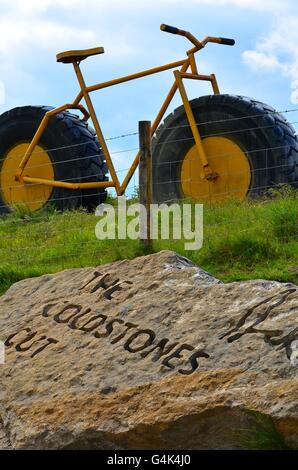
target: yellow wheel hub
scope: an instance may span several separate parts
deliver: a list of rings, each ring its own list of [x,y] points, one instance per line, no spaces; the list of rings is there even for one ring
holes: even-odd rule
[[[15,181],[15,173],[28,147],[29,143],[22,143],[14,146],[5,156],[1,167],[0,178],[1,192],[5,203],[10,206],[25,205],[29,210],[35,211],[43,207],[49,200],[54,188],[43,185],[31,184]],[[24,171],[24,175],[54,180],[54,170],[52,162],[49,155],[41,146],[37,145]]]
[[[251,181],[251,172],[249,162],[245,154],[238,145],[228,138],[224,137],[210,137],[203,139],[203,144],[209,164],[214,172],[220,176],[216,179],[211,181],[202,178],[203,172],[203,168],[195,145],[188,151],[182,163],[181,176],[181,180],[182,190],[185,196],[198,200],[213,202],[220,202],[231,198],[244,199],[249,189]]]

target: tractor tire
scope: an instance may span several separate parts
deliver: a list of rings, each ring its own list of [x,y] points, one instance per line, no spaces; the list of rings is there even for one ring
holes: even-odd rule
[[[219,175],[217,179],[209,181],[204,178],[203,167],[200,161],[183,106],[174,110],[159,127],[153,140],[153,191],[154,201],[158,203],[175,201],[184,198],[207,202],[218,202],[233,198],[243,199],[249,196],[259,196],[270,188],[285,184],[298,187],[298,142],[293,128],[282,115],[276,112],[272,107],[246,97],[227,95],[200,96],[190,102],[198,127],[208,161],[213,171]]]
[[[17,206],[25,206],[32,211],[40,210],[45,207],[52,206],[59,210],[74,209],[82,206],[90,210],[106,200],[106,193],[105,189],[74,190],[58,188],[35,184],[26,184],[13,180],[16,170],[44,115],[51,107],[26,106],[15,108],[0,115],[0,214],[10,213]],[[107,170],[99,144],[94,132],[88,125],[77,116],[65,111],[52,117],[25,169],[24,174],[36,177],[61,181],[74,182],[105,181]]]

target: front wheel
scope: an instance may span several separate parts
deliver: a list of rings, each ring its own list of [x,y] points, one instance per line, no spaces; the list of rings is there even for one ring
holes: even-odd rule
[[[204,202],[218,202],[233,198],[242,199],[248,196],[260,195],[269,188],[282,184],[298,185],[298,143],[294,130],[284,117],[269,106],[254,100],[240,96],[222,95],[213,95],[195,99],[190,102],[193,110],[208,161],[213,171],[218,174],[217,179],[209,181],[203,177],[203,170],[183,106],[176,109],[158,129],[153,142],[154,165],[153,170],[153,191],[155,202],[167,202],[184,198],[189,198]]]

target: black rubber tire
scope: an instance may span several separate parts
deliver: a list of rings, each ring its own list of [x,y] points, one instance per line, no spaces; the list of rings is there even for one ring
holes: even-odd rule
[[[298,188],[298,143],[294,129],[281,114],[275,112],[273,108],[260,102],[246,97],[227,95],[212,95],[193,99],[191,104],[202,138],[212,135],[227,137],[236,143],[246,154],[251,167],[252,177],[248,196],[258,196],[270,188],[282,184],[289,184]],[[155,202],[162,202],[178,200],[184,197],[180,183],[182,162],[187,152],[194,143],[183,105],[172,112],[159,127],[153,140],[153,194]]]
[[[102,181],[106,180],[107,170],[99,144],[94,131],[87,123],[80,119],[77,115],[64,111],[51,118],[47,127],[39,142],[49,155],[53,163],[55,180],[75,182]],[[30,142],[45,113],[54,108],[43,106],[28,106],[15,108],[0,115],[0,172],[3,158],[9,149],[18,143]],[[106,200],[106,193],[105,189],[77,190],[72,190],[61,188],[53,188],[52,194],[45,206],[51,205],[60,210],[73,209],[82,206],[90,210]],[[4,201],[0,187],[0,214],[6,213],[12,210]]]

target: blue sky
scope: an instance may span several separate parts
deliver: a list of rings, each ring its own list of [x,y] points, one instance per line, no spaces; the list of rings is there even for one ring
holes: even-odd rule
[[[182,58],[189,44],[181,37],[163,33],[159,30],[160,23],[167,23],[190,31],[199,38],[210,35],[236,38],[236,47],[210,45],[196,56],[201,73],[216,73],[221,92],[244,95],[256,98],[281,110],[298,107],[298,18],[294,0],[155,0],[141,2],[136,0],[13,0],[0,0],[0,28],[1,32],[0,53],[0,79],[5,91],[5,100],[0,106],[0,112],[13,107],[29,104],[58,105],[71,100],[77,94],[78,86],[71,66],[56,64],[55,57],[57,52],[70,49],[105,46],[105,54],[90,59],[81,64],[86,80],[89,84]],[[94,101],[105,135],[110,136],[136,131],[138,120],[153,119],[172,80],[171,71],[115,87],[94,94]],[[137,139],[121,139],[112,142],[111,151],[116,152],[137,146]],[[193,82],[188,90],[191,97],[209,93],[208,84]],[[113,155],[118,169],[127,168],[132,157],[132,152]],[[298,120],[298,112],[288,116],[291,121]],[[172,106],[181,104],[178,97]]]

